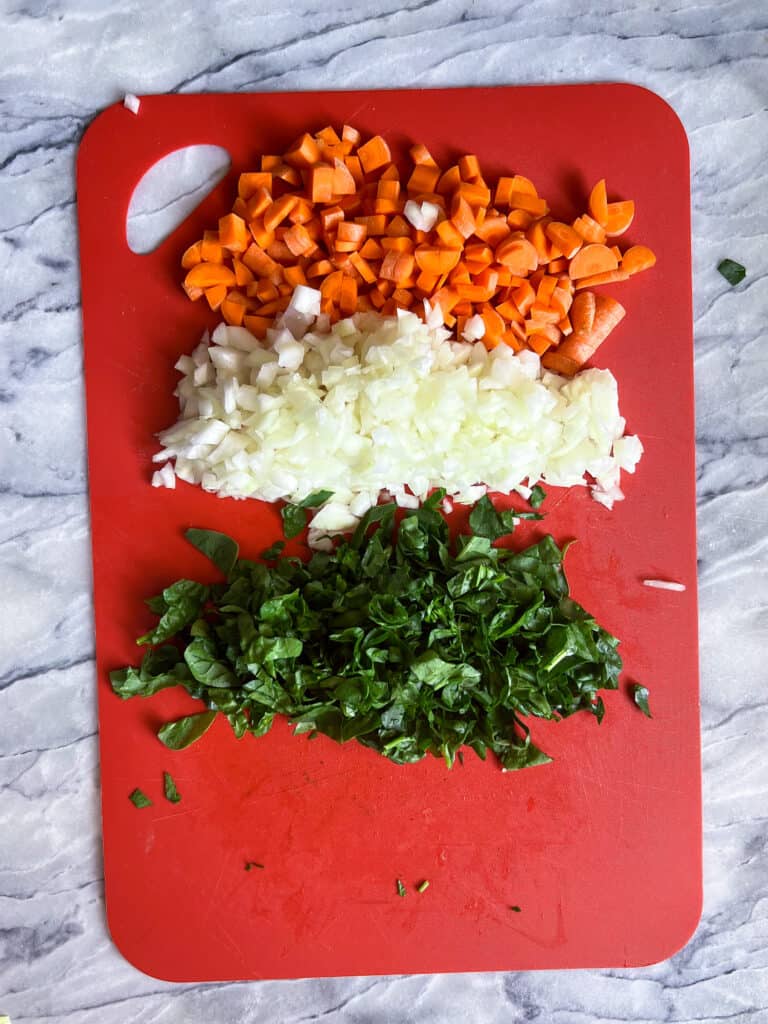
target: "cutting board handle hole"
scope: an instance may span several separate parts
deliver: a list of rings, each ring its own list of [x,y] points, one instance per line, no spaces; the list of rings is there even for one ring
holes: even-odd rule
[[[129,249],[135,254],[144,255],[152,252],[189,217],[192,212],[225,176],[231,165],[231,158],[226,149],[218,146],[201,144],[181,148],[166,155],[149,168],[136,185],[130,200],[126,221],[126,238]]]

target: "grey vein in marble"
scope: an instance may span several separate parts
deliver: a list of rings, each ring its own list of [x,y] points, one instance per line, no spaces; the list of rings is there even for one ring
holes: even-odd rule
[[[428,0],[404,4],[359,2],[320,10],[228,0],[214,4],[42,0],[8,0],[0,9],[0,275],[0,723],[0,1010],[19,1024],[181,1024],[185,1022],[422,1022],[492,1024],[533,1020],[556,1024],[707,1021],[768,1023],[768,769],[763,751],[768,730],[768,676],[764,652],[768,621],[768,304],[767,267],[768,9],[753,0],[714,3],[629,4]],[[705,842],[705,908],[694,939],[670,961],[647,969],[347,979],[215,985],[169,985],[143,976],[122,959],[105,930],[102,887],[74,175],[76,145],[92,116],[126,92],[362,88],[626,80],[648,86],[671,102],[687,128],[692,150]],[[726,254],[749,267],[744,285],[732,291],[714,269]]]

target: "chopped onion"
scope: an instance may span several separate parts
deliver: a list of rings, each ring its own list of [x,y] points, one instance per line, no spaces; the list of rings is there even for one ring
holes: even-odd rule
[[[570,380],[544,370],[537,354],[500,345],[490,352],[482,345],[456,341],[438,321],[440,314],[425,303],[426,322],[407,310],[387,319],[375,313],[359,313],[332,326],[319,314],[319,292],[298,287],[285,317],[268,331],[264,345],[242,328],[222,325],[177,365],[183,376],[176,390],[182,416],[159,436],[162,446],[154,461],[174,460],[175,475],[222,497],[300,501],[316,490],[327,489],[334,495],[310,522],[314,540],[352,528],[385,490],[402,507],[414,507],[437,486],[447,490],[447,503],[474,503],[489,490],[526,494],[538,480],[556,486],[590,486],[596,500],[609,507],[622,498],[621,470],[633,471],[643,447],[637,438],[625,437],[616,381],[607,370],[587,369]]]
[[[470,342],[478,341],[484,337],[486,328],[483,318],[479,314],[475,314],[466,321],[462,337],[465,342]]]
[[[131,93],[126,93],[123,101],[125,109],[126,108],[135,115],[138,115],[141,100],[135,95]]]
[[[164,488],[175,489],[176,478],[172,464],[170,462],[166,462],[161,469],[153,473],[151,483],[152,487],[159,488]]]
[[[655,579],[643,579],[643,585],[654,588],[679,592],[682,592],[686,590],[686,586],[683,584],[678,582]]]

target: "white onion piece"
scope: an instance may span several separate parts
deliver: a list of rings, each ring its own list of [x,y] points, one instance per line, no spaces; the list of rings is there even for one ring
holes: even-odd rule
[[[151,483],[152,487],[175,489],[176,478],[172,464],[167,461],[163,467],[159,470],[153,473]]]
[[[131,93],[126,93],[124,97],[123,106],[136,116],[138,114],[140,107],[140,99],[135,95]]]

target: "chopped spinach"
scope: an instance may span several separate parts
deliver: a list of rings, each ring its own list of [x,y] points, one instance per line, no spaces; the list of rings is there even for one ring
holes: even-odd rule
[[[300,502],[296,504],[286,504],[281,510],[285,535],[288,540],[299,535],[307,524],[307,510],[316,508],[322,505],[332,497],[333,492],[326,490],[321,490],[311,494]]]
[[[534,510],[538,510],[543,503],[546,497],[546,493],[542,487],[537,483],[532,489],[529,499],[529,503]]]
[[[228,576],[238,558],[239,550],[238,544],[226,535],[216,531],[189,528],[185,534],[187,539],[217,566],[224,575]]]
[[[639,684],[634,684],[630,687],[633,700],[636,705],[647,718],[653,718],[649,706],[649,692],[647,688]]]
[[[397,893],[399,897],[405,897],[407,894],[407,890],[401,879],[397,878],[396,881],[396,885]]]
[[[140,809],[152,806],[152,801],[140,788],[136,788],[129,794],[129,800],[133,803],[136,808]]]
[[[732,287],[738,284],[746,277],[746,268],[739,263],[730,259],[726,258],[719,263],[717,269]]]
[[[179,803],[182,798],[171,775],[167,771],[163,773],[164,787],[164,795],[167,800],[173,803]]]
[[[289,718],[296,734],[323,734],[343,744],[353,739],[401,765],[418,761],[428,754],[443,757],[450,767],[464,746],[483,758],[491,750],[506,771],[545,764],[551,759],[533,743],[527,722],[532,718],[558,720],[584,709],[600,720],[605,710],[597,691],[617,688],[621,665],[617,641],[571,598],[563,566],[564,552],[549,535],[520,551],[492,544],[512,528],[513,513],[497,512],[488,498],[479,502],[469,518],[473,533],[451,540],[440,506],[445,492],[437,491],[418,509],[405,511],[398,526],[394,504],[371,508],[350,538],[339,541],[332,552],[315,552],[307,561],[283,557],[271,564],[237,557],[223,582],[209,587],[180,580],[151,603],[161,622],[149,636],[160,637],[137,669],[130,667],[111,673],[112,688],[122,697],[148,696],[175,684],[205,704],[205,710],[164,725],[157,735],[168,748],[179,750],[199,739],[222,712],[237,736],[266,734],[279,714]],[[230,548],[196,530],[194,543],[219,563]],[[175,632],[170,632],[169,611],[178,605]]]

